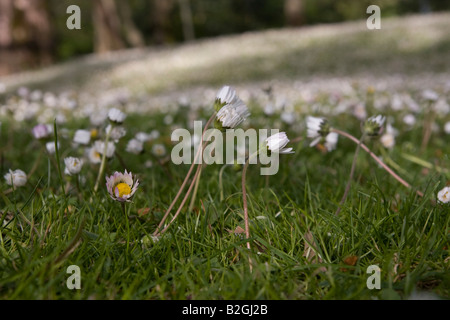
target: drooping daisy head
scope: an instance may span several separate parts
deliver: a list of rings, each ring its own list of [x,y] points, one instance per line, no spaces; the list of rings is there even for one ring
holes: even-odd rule
[[[227,104],[232,104],[238,98],[236,92],[234,88],[226,85],[221,88],[216,95],[216,111],[217,111],[223,106]]]
[[[109,194],[112,199],[121,202],[130,202],[132,197],[136,191],[139,184],[139,182],[137,179],[133,180],[132,173],[125,170],[125,173],[117,172],[117,171],[112,175],[110,177],[106,177],[106,184],[107,190]]]
[[[437,195],[438,199],[441,203],[450,203],[450,187],[448,186],[447,186],[443,188],[443,189],[439,191]]]
[[[373,116],[367,119],[365,123],[364,124],[364,129],[366,133],[370,136],[376,136],[380,134],[383,130],[383,126],[386,119],[385,116],[379,115],[375,116]]]
[[[283,154],[294,153],[292,148],[285,148],[285,147],[289,141],[289,140],[285,132],[280,132],[273,135],[272,135],[265,140],[268,150],[269,150],[276,153]]]
[[[233,103],[224,105],[217,113],[216,120],[216,126],[220,129],[232,129],[236,127],[249,117],[250,113],[247,107],[243,101],[238,99]]]
[[[325,137],[329,134],[330,128],[328,122],[325,118],[314,117],[309,115],[306,119],[307,131],[307,137],[310,138]]]
[[[20,170],[21,169],[14,170],[14,171],[10,169],[8,173],[4,175],[7,184],[12,186],[15,187],[20,187],[25,185],[27,181],[27,176],[24,171]]]

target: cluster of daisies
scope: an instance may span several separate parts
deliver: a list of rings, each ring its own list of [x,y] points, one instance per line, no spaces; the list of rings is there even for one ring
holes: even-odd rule
[[[127,131],[122,125],[127,115],[117,108],[111,108],[106,112],[93,112],[89,116],[93,129],[79,129],[74,132],[72,142],[74,146],[84,146],[85,153],[84,157],[77,157],[69,156],[64,158],[64,173],[68,176],[74,176],[79,180],[83,165],[87,162],[100,165],[97,185],[103,175],[102,167],[105,161],[115,156],[117,142],[125,136]],[[369,136],[379,136],[379,140],[385,148],[393,148],[398,130],[394,128],[392,119],[380,115],[368,117],[365,107],[360,103],[353,103],[340,97],[334,98],[338,104],[333,110],[333,115],[340,111],[351,109],[354,115],[359,119],[364,119],[363,131]],[[216,128],[225,129],[234,129],[250,116],[247,106],[237,95],[235,89],[229,86],[224,86],[216,93],[214,107],[214,123]],[[311,139],[310,146],[321,146],[324,150],[329,151],[336,149],[340,131],[331,127],[327,119],[318,117],[306,116],[306,136]],[[137,189],[138,182],[130,172],[116,173],[107,178],[107,189],[112,198],[119,201],[130,201]],[[374,100],[374,108],[380,110],[384,109],[386,104],[390,105],[393,110],[407,110],[403,117],[404,124],[412,126],[416,123],[415,114],[419,113],[421,109],[417,103],[408,95],[394,95],[390,100],[383,102],[383,99]],[[37,91],[25,93],[22,87],[18,97],[28,97],[30,101],[27,105],[28,110],[35,110],[35,105],[40,99],[48,105],[62,105],[64,109],[73,110],[77,102],[69,94],[61,96],[55,103],[55,96],[48,94],[42,95]],[[33,137],[41,142],[48,154],[54,154],[59,147],[53,139],[54,134],[52,125],[40,123],[31,130]],[[139,132],[127,143],[125,151],[135,155],[143,153],[145,142],[159,139],[159,133],[156,129],[149,133]],[[430,90],[425,90],[422,94],[422,99],[427,102],[437,116],[450,114],[450,108],[445,99]],[[293,153],[292,148],[285,148],[290,141],[284,131],[268,138],[265,142],[265,147],[272,152],[285,153]],[[23,186],[27,183],[27,175],[23,170],[18,169],[8,171],[4,176],[7,184],[15,188]],[[291,123],[297,120],[298,114],[292,110],[285,109],[285,105],[281,104],[282,112],[279,117],[282,122]],[[152,147],[152,152],[157,158],[168,154],[163,144],[154,143]],[[449,203],[449,187],[444,187],[437,195],[439,201],[443,203]],[[275,106],[280,104],[266,104],[263,110],[266,115],[271,116],[280,108]],[[26,117],[35,112],[22,112],[15,111],[15,117]],[[446,121],[443,127],[446,133],[450,133],[450,121]],[[108,119],[109,123],[104,129],[99,140],[100,130]],[[56,122],[64,122],[63,117],[60,113]],[[25,99],[17,101],[18,105],[25,104]],[[146,166],[151,166],[151,161],[146,161]],[[199,137],[195,137],[200,144]],[[25,108],[16,108],[20,110]]]

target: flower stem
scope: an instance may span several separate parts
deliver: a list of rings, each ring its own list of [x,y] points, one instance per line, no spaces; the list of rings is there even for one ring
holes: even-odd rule
[[[106,156],[108,148],[108,144],[110,136],[111,133],[113,129],[112,124],[110,130],[107,131],[105,140],[104,144],[104,148],[102,156],[102,159],[98,174],[94,188],[94,192],[97,192],[101,178],[103,175],[103,174],[105,168],[106,160]]]
[[[192,163],[190,168],[177,194],[170,205],[166,212],[155,231],[154,230],[153,236],[159,235],[159,231],[164,223],[175,204],[181,194],[181,193],[185,187],[190,176],[196,163],[196,161],[200,155],[200,151],[201,152],[204,150],[203,143],[203,137],[205,133],[206,130],[214,119],[216,115],[215,111],[209,120],[208,120],[202,133],[201,141],[202,145],[198,150],[193,162]]]
[[[229,164],[224,164],[221,168],[219,172],[219,182],[220,196],[220,200],[222,203],[224,199],[223,184],[223,174],[224,170],[228,165]]]
[[[363,143],[361,143],[361,148],[364,150],[381,166],[399,182],[406,187],[410,189],[411,185],[401,178],[380,159]],[[336,129],[332,128],[331,131],[348,138],[354,142],[356,143],[360,143],[358,139],[350,134],[347,133],[343,131]],[[417,190],[416,192],[419,196],[423,197],[423,193],[422,192]]]
[[[344,194],[341,200],[338,208],[335,214],[336,216],[339,215],[342,206],[345,202],[348,196],[353,178],[356,166],[357,159],[362,142],[365,136],[365,132],[363,134],[359,140],[354,156],[352,163],[349,179],[346,186],[345,191],[344,189]]]
[[[175,220],[181,211],[195,184],[194,182],[196,181],[200,173],[201,169],[201,164],[199,164],[196,172],[190,186],[187,191],[187,192],[180,205],[177,211],[174,216],[169,223],[161,232],[157,233],[158,230],[155,231],[154,236],[159,236],[163,234],[170,226]]]

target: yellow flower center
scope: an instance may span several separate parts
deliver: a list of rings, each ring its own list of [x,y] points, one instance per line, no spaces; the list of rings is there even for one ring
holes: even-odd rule
[[[122,182],[117,185],[116,186],[119,192],[119,197],[123,197],[125,195],[129,195],[131,192],[131,187],[127,184]]]

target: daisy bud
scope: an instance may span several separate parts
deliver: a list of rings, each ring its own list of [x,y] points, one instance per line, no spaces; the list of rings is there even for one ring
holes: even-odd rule
[[[108,115],[109,120],[114,123],[119,124],[123,123],[126,117],[126,114],[116,108],[113,108],[109,110]]]
[[[65,170],[65,174],[70,175],[75,175],[79,173],[80,172],[83,165],[83,160],[80,159],[75,157],[68,157],[64,159],[64,162],[66,166]]]
[[[267,138],[265,141],[268,149],[272,152],[283,154],[293,153],[293,148],[284,148],[287,144],[289,141],[285,132],[281,132],[273,135]]]
[[[443,203],[449,203],[450,201],[450,187],[447,186],[438,192],[437,196],[439,201]]]
[[[383,128],[383,125],[386,119],[385,117],[381,115],[376,115],[378,116],[373,116],[366,120],[364,127],[365,132],[370,136],[376,136],[380,134]]]
[[[10,169],[8,173],[4,175],[5,180],[8,185],[12,185],[14,187],[20,187],[25,185],[27,181],[27,177],[24,171],[23,171],[19,169],[13,171]]]

